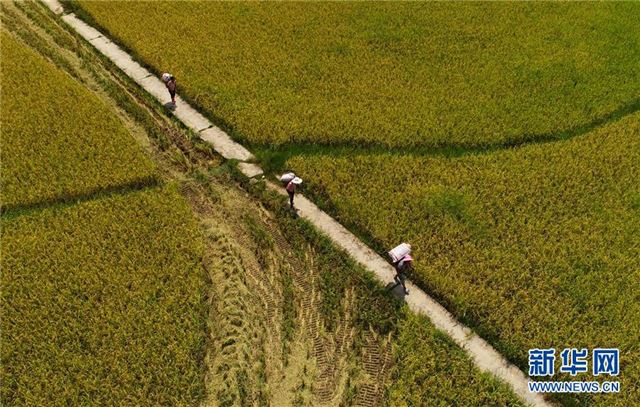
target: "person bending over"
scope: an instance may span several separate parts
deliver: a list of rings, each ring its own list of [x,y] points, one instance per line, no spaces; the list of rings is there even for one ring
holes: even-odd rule
[[[175,108],[176,104],[175,99],[177,86],[175,77],[169,73],[165,73],[162,75],[162,79],[170,94],[171,98],[171,103]]]
[[[410,271],[413,265],[413,261],[412,257],[408,253],[396,263],[395,264],[396,274],[393,279],[396,281],[396,285],[401,284],[406,294],[410,293],[406,287],[405,279],[406,281],[406,273]]]

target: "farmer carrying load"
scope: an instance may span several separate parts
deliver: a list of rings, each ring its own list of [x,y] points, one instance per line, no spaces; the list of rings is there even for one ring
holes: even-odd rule
[[[176,90],[177,86],[175,77],[172,75],[168,73],[163,73],[162,76],[162,80],[167,88],[170,94],[171,98],[171,102],[174,107],[176,106],[175,98],[176,94]]]
[[[391,259],[393,265],[396,271],[396,275],[394,277],[394,281],[397,283],[392,287],[394,288],[398,285],[402,285],[406,295],[409,292],[405,285],[406,273],[411,270],[413,263],[413,259],[410,254],[411,252],[411,245],[406,243],[402,243],[390,251],[388,253]]]
[[[290,204],[290,208],[295,211],[294,204],[294,199],[295,191],[296,187],[302,183],[302,179],[298,177],[294,173],[290,172],[280,176],[280,180],[285,188],[289,196]]]

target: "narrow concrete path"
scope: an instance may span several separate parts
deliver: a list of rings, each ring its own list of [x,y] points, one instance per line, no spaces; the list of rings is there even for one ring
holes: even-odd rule
[[[108,58],[126,74],[160,102],[164,104],[170,102],[169,94],[165,86],[160,79],[143,67],[101,33],[78,18],[72,13],[62,15],[61,19],[99,51]],[[241,161],[246,161],[254,159],[253,155],[243,146],[235,142],[225,133],[177,95],[176,100],[177,107],[173,110],[173,114],[187,127],[197,133],[204,140],[211,144],[217,152],[225,158]],[[253,177],[262,174],[262,170],[256,165],[245,164],[240,166],[240,170],[246,172],[246,176]],[[42,0],[55,14],[62,14],[63,10],[57,0]]]
[[[446,333],[463,349],[468,353],[479,369],[493,374],[510,385],[516,394],[533,406],[552,406],[542,396],[528,392],[527,377],[516,366],[510,363],[490,345],[467,327],[459,322],[443,307],[414,284],[407,280],[409,292],[405,299],[412,311],[427,316],[436,327]],[[384,286],[393,282],[394,270],[390,264],[334,219],[321,210],[304,196],[296,194],[296,204],[299,215],[307,220],[324,233],[338,246],[345,250],[357,261],[371,271]],[[169,101],[169,95],[163,83],[154,75],[139,64],[101,33],[76,17],[72,12],[61,17],[66,23],[121,69],[130,77],[163,104]],[[216,151],[226,159],[240,160],[238,167],[248,178],[260,176],[264,173],[258,165],[248,162],[254,158],[247,149],[232,140],[229,136],[177,96],[177,107],[174,112],[175,116],[204,140],[210,143]],[[40,0],[45,4],[57,15],[62,15],[64,11],[58,0]],[[281,194],[286,195],[282,187],[272,182],[267,181],[267,187]]]
[[[442,306],[413,283],[407,280],[406,284],[409,292],[405,299],[410,309],[418,314],[426,315],[436,327],[452,338],[460,347],[466,351],[480,370],[490,372],[510,385],[516,394],[533,406],[552,406],[539,395],[528,391],[527,378],[519,368],[509,362],[488,343],[477,335],[469,328],[459,322]],[[379,281],[385,286],[390,283],[395,284],[394,279],[395,271],[391,265],[338,222],[321,210],[313,203],[302,195],[296,194],[295,203],[299,215],[310,222],[317,228],[326,234],[337,246],[341,247],[360,263],[373,272]],[[268,187],[283,195],[287,195],[281,186],[268,182]]]

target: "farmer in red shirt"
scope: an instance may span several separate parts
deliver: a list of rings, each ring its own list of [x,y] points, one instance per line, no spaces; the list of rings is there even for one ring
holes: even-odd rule
[[[162,75],[162,79],[166,86],[170,94],[171,98],[171,102],[174,107],[176,106],[175,98],[176,94],[176,90],[177,86],[175,77],[172,75],[168,73],[163,73]]]
[[[296,186],[301,184],[303,180],[298,177],[296,177],[287,183],[285,188],[289,196],[290,204],[291,209],[295,209],[294,206],[294,198]]]

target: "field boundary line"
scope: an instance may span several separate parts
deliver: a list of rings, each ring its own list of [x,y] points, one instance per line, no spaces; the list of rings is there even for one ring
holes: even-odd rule
[[[528,392],[528,379],[520,369],[511,363],[488,343],[459,321],[440,304],[414,284],[407,280],[406,284],[410,292],[404,299],[413,312],[427,316],[436,327],[445,333],[470,356],[474,364],[482,371],[488,372],[510,385],[513,391],[523,400],[533,406],[553,406],[539,394]],[[329,237],[333,243],[347,252],[359,263],[371,271],[384,286],[394,282],[395,271],[389,263],[338,222],[319,208],[307,198],[298,193],[296,200],[299,215]],[[78,18],[74,13],[63,14],[64,10],[58,0],[41,0],[53,13],[57,15],[75,31],[117,66],[128,76],[164,105],[168,100],[168,93],[163,83],[107,37],[97,30]],[[257,165],[246,161],[254,160],[254,156],[242,145],[232,140],[230,136],[177,96],[178,105],[173,114],[185,125],[196,133],[226,159],[240,161],[238,169],[250,178],[263,175],[262,169]],[[266,181],[267,187],[281,195],[287,195],[282,187],[271,181]]]
[[[161,186],[161,182],[155,175],[117,184],[104,186],[100,186],[79,192],[56,195],[51,197],[28,203],[19,203],[14,205],[4,206],[0,206],[0,216],[8,218],[18,216],[50,208],[69,206],[75,205],[83,202],[95,200],[118,195],[124,195],[128,193],[151,189]]]

